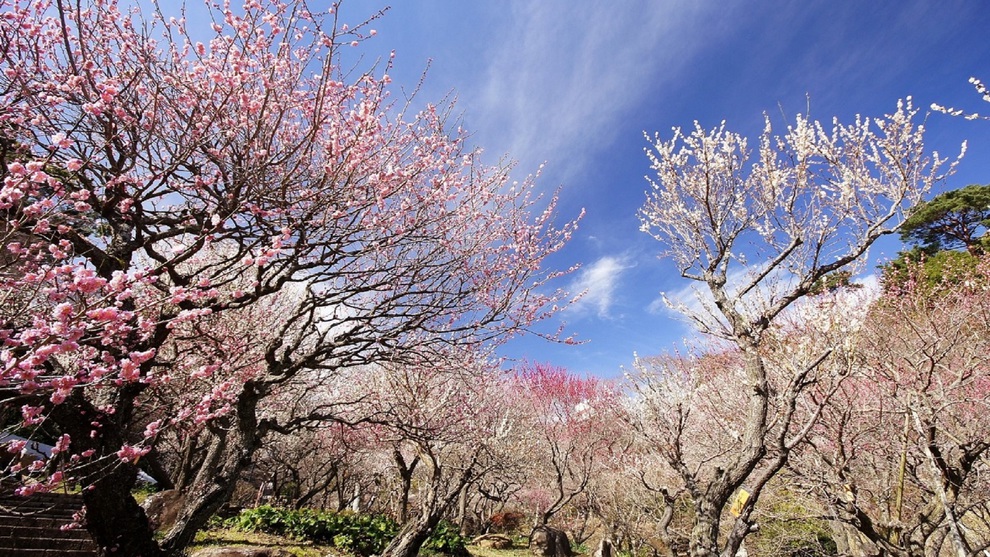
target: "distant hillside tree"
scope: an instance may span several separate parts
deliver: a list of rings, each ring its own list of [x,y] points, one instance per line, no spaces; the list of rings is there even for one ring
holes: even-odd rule
[[[971,185],[938,195],[930,201],[921,203],[911,210],[901,229],[901,239],[912,247],[899,253],[897,258],[881,266],[886,288],[902,287],[907,279],[921,280],[931,288],[962,279],[975,270],[980,255],[986,252],[986,231],[990,222],[990,185]]]

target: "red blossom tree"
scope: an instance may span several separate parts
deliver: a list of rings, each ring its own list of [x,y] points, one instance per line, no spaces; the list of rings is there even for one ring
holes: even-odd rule
[[[527,466],[530,471],[528,484],[520,494],[535,512],[536,527],[546,527],[551,519],[583,495],[609,455],[611,449],[619,440],[617,421],[619,400],[616,391],[602,380],[592,377],[579,377],[562,368],[533,362],[515,369],[513,398],[519,412],[527,421]],[[585,504],[585,519],[588,508]]]
[[[212,32],[193,38],[183,17],[122,7],[113,1],[86,2],[1,0],[0,5],[0,213],[0,354],[3,415],[20,414],[5,427],[58,432],[60,454],[28,471],[5,471],[27,493],[74,481],[85,486],[86,526],[103,550],[137,555],[179,554],[194,532],[227,498],[265,433],[303,423],[299,415],[284,423],[260,412],[274,387],[298,380],[315,388],[340,369],[380,361],[421,363],[442,348],[496,343],[551,313],[561,295],[538,293],[552,274],[539,270],[544,257],[562,247],[573,227],[553,228],[554,201],[540,202],[530,181],[508,187],[508,168],[483,166],[447,122],[445,108],[431,105],[415,115],[389,100],[387,67],[359,74],[342,71],[337,55],[375,34],[366,23],[347,27],[333,9],[318,13],[297,2],[249,1],[239,10],[221,2],[207,6]],[[138,460],[152,450],[160,433],[192,418],[212,431],[200,474],[193,480],[179,522],[159,545],[152,538],[143,513],[130,496]],[[141,409],[158,386],[192,381],[213,387],[163,405],[157,415]],[[277,312],[253,311],[251,307],[278,294]],[[224,319],[235,322],[226,333],[216,329]]]

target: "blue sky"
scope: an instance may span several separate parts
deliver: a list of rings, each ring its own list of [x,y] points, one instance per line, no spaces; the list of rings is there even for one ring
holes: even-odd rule
[[[411,89],[429,62],[430,67],[420,99],[433,101],[453,92],[465,126],[494,163],[503,154],[517,160],[520,177],[547,163],[540,185],[548,190],[561,186],[561,218],[572,217],[583,208],[588,212],[572,244],[549,263],[557,269],[580,263],[583,269],[560,282],[575,291],[588,290],[584,299],[559,317],[586,343],[579,346],[556,345],[535,339],[519,339],[504,347],[502,355],[554,363],[580,373],[614,377],[630,365],[634,351],[646,356],[674,348],[692,331],[657,303],[661,292],[677,292],[687,284],[657,256],[659,245],[639,229],[637,211],[645,199],[647,164],[643,132],[668,134],[673,126],[689,127],[695,119],[710,128],[725,119],[730,129],[756,137],[766,111],[779,127],[810,106],[812,118],[851,120],[857,113],[875,117],[894,110],[897,99],[911,95],[918,107],[934,103],[990,112],[967,81],[972,75],[990,82],[990,6],[986,2],[836,1],[697,2],[647,1],[596,2],[584,0],[505,1],[411,0],[396,4],[374,26],[379,34],[360,48],[368,58],[396,50],[395,69],[390,72],[397,84]],[[990,122],[929,115],[927,143],[944,154],[957,154],[961,140],[969,140],[969,153],[946,188],[990,182]],[[344,5],[344,20],[370,14],[379,7],[365,1]],[[900,245],[894,237],[874,249],[870,257],[877,261],[895,253]]]
[[[516,160],[519,179],[547,163],[538,185],[549,193],[560,186],[560,222],[587,211],[573,242],[547,263],[557,270],[581,263],[581,270],[561,280],[558,286],[587,295],[543,329],[553,332],[562,320],[585,343],[578,346],[552,344],[534,337],[516,339],[501,349],[502,356],[554,363],[578,373],[615,377],[631,365],[633,354],[650,355],[676,348],[693,331],[659,303],[661,292],[678,293],[689,284],[657,256],[661,246],[639,230],[637,211],[646,198],[648,165],[643,134],[659,132],[666,138],[673,126],[690,127],[696,120],[709,129],[725,119],[728,129],[756,138],[767,112],[779,129],[810,107],[811,117],[828,122],[835,115],[847,123],[857,115],[878,116],[894,111],[897,100],[910,95],[922,109],[934,103],[990,113],[967,79],[974,76],[990,83],[990,4],[983,0],[929,2],[909,0],[840,1],[836,0],[697,1],[487,0],[401,0],[370,26],[378,32],[354,51],[362,68],[395,50],[395,67],[389,71],[395,86],[412,91],[430,66],[417,100],[426,103],[454,95],[463,124],[493,164],[504,156]],[[964,139],[970,151],[944,189],[990,182],[990,121],[971,121],[932,113],[927,120],[927,145],[945,155],[955,155]],[[340,22],[354,26],[386,5],[366,0],[350,0],[343,4]],[[873,249],[868,271],[901,248],[897,238],[888,238]],[[314,10],[329,2],[309,0]],[[194,13],[199,0],[189,0]]]

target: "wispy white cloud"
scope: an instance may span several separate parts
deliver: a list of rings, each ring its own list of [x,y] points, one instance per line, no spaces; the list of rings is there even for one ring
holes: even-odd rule
[[[594,312],[598,317],[607,318],[614,301],[614,296],[619,284],[623,272],[630,267],[622,257],[606,256],[583,268],[570,286],[571,291],[577,293],[583,293],[579,300],[568,308],[568,311],[580,314]]]
[[[618,9],[608,3],[553,0],[534,2],[522,0],[511,3],[506,17],[497,19],[500,40],[490,45],[482,62],[489,68],[466,99],[472,99],[470,111],[485,145],[507,152],[529,170],[546,159],[554,168],[567,168],[569,172],[580,172],[582,156],[612,141],[622,119],[656,87],[676,78],[679,69],[701,45],[689,39],[698,25],[711,25],[717,3],[706,6],[689,2],[639,2],[636,9]]]
[[[647,308],[649,313],[674,317],[695,325],[703,324],[711,332],[727,327],[724,318],[717,309],[711,295],[701,282],[692,282],[675,291],[666,292],[652,301]],[[794,277],[781,272],[771,274],[755,289],[744,298],[743,306],[755,313],[776,302],[784,292],[788,292],[793,285]],[[869,273],[854,277],[851,282],[860,285],[859,289],[838,292],[834,295],[835,303],[844,306],[855,307],[866,307],[879,293],[879,282],[876,274]],[[752,270],[742,267],[726,278],[730,293],[733,288],[748,282]],[[792,318],[800,319],[812,304],[797,303],[789,309]]]
[[[669,312],[672,316],[695,315],[718,316],[717,321],[721,320],[711,295],[703,283],[694,281],[686,281],[681,288],[663,293],[649,304],[648,311],[654,314],[663,314]],[[746,297],[750,303],[764,303],[776,297],[780,290],[790,284],[790,277],[778,272],[771,275]],[[744,284],[748,284],[751,277],[761,269],[744,266],[738,266],[730,270],[726,283],[729,292],[736,290]]]

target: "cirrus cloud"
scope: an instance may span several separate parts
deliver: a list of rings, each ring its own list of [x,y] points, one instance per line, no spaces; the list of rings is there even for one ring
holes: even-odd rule
[[[567,309],[579,315],[592,312],[600,318],[610,317],[609,313],[614,301],[614,297],[624,271],[631,267],[623,257],[605,256],[582,269],[570,286],[570,291],[582,293],[580,298]]]

